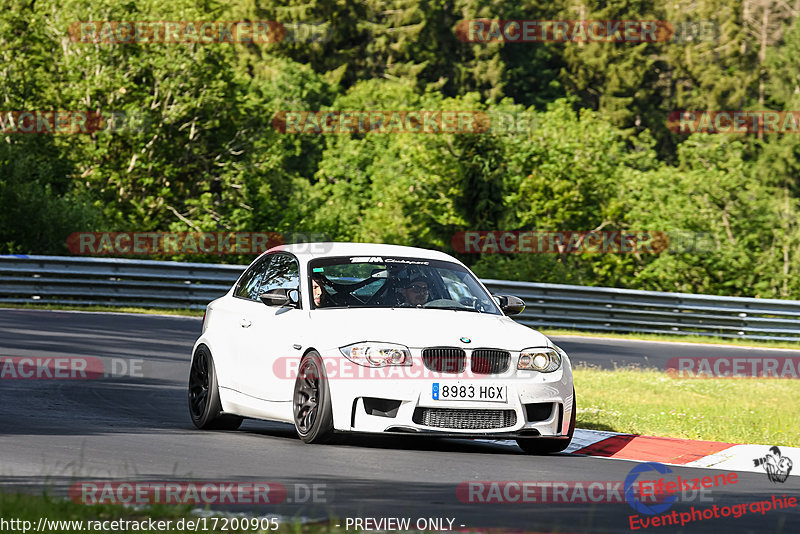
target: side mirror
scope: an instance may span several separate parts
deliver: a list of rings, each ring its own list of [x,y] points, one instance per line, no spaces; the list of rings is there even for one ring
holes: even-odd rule
[[[279,307],[288,306],[293,307],[297,307],[299,300],[299,292],[295,289],[274,289],[270,291],[262,294],[258,298],[267,306]]]
[[[493,297],[503,312],[507,315],[516,315],[521,313],[525,308],[525,303],[521,298],[509,295],[494,295]]]

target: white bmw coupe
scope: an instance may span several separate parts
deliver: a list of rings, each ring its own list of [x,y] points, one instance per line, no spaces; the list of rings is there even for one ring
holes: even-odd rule
[[[275,247],[255,259],[226,295],[208,304],[200,336],[193,347],[188,388],[191,421],[200,429],[236,429],[245,417],[292,423],[304,443],[325,442],[338,432],[395,433],[467,438],[514,439],[528,453],[552,453],[564,450],[573,438],[576,413],[572,371],[568,355],[542,334],[507,318],[525,308],[521,299],[511,296],[492,296],[471,271],[458,260],[441,252],[392,245],[345,243],[319,243]]]

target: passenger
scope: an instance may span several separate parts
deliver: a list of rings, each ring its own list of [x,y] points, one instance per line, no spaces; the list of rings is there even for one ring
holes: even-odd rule
[[[332,301],[328,292],[324,286],[325,282],[322,276],[312,276],[312,291],[314,306],[317,308],[335,305]]]

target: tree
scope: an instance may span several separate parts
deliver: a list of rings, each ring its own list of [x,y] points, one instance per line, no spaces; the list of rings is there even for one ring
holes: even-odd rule
[[[780,282],[767,273],[772,271],[775,239],[773,224],[777,206],[774,200],[774,190],[753,177],[752,164],[745,161],[745,146],[727,136],[695,134],[679,147],[679,163],[676,167],[666,166],[646,172],[631,171],[624,192],[626,221],[633,226],[648,227],[674,235],[684,233],[705,234],[702,239],[688,248],[676,247],[677,243],[656,257],[637,273],[637,279],[642,287],[649,289],[745,296],[770,296],[779,288]]]

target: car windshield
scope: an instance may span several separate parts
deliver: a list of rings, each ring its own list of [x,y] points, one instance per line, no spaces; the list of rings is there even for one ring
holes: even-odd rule
[[[309,264],[313,308],[396,308],[401,307],[452,310],[502,315],[495,302],[466,268],[456,263],[422,258],[400,257],[348,257],[315,258]]]

